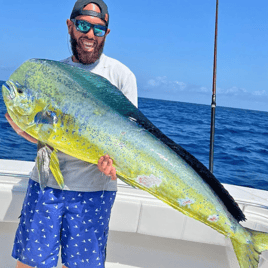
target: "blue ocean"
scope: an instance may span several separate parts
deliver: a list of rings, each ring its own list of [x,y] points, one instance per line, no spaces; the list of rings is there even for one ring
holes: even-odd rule
[[[220,182],[266,190],[268,189],[268,113],[264,112],[221,107],[216,107],[216,122],[214,152],[214,174]],[[207,105],[203,105],[171,101],[160,100],[143,98],[139,98],[139,108],[149,120],[171,139],[184,148],[193,155],[206,166],[209,167],[210,126],[211,108]],[[0,97],[0,159],[11,159],[29,161],[34,161],[36,154],[36,145],[30,143],[19,136],[14,132],[4,117],[6,110],[2,97]]]

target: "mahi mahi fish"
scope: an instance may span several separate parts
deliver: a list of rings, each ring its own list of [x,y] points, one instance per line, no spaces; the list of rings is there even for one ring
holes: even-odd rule
[[[50,159],[49,167],[60,186],[64,187],[64,179],[61,174],[56,152],[60,151],[87,162],[95,164],[101,156],[108,154],[112,159],[119,178],[130,185],[146,191],[186,215],[202,222],[231,239],[234,250],[241,268],[258,267],[259,257],[262,251],[268,250],[268,234],[243,227],[239,222],[245,220],[245,216],[229,193],[208,170],[205,166],[189,153],[166,136],[147,119],[117,88],[104,78],[79,68],[51,60],[31,59],[22,64],[10,77],[2,87],[3,98],[9,114],[13,121],[24,131],[46,146],[54,149],[47,154]]]

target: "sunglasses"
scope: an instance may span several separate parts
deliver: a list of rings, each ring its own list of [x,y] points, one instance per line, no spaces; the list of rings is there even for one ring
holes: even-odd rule
[[[80,20],[72,19],[71,21],[73,22],[76,28],[76,30],[85,34],[87,33],[93,28],[94,35],[98,37],[102,37],[106,34],[107,28],[107,27],[102,25],[98,25],[92,24],[86,21],[82,20]]]

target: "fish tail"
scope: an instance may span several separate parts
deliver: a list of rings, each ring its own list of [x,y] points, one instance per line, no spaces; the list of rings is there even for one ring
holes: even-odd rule
[[[62,174],[60,170],[58,157],[57,156],[57,150],[54,149],[52,153],[51,152],[50,165],[50,169],[54,177],[61,189],[65,188],[64,187],[64,179]]]
[[[246,229],[251,235],[251,240],[250,242],[246,244],[242,244],[238,242],[234,239],[231,239],[233,247],[237,257],[239,264],[241,268],[257,268],[258,266],[259,260],[260,254],[261,256],[262,251],[268,250],[268,233],[260,232],[261,231],[256,231],[246,228]]]

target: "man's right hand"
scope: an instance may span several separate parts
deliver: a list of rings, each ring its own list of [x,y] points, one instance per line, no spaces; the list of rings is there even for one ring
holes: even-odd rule
[[[37,140],[29,135],[24,131],[19,128],[14,122],[11,118],[7,112],[5,115],[5,117],[11,126],[17,134],[29,141],[33,143],[37,143]]]
[[[112,180],[116,180],[117,178],[116,174],[116,170],[114,166],[112,165],[113,163],[112,159],[108,156],[110,155],[105,155],[100,158],[97,165],[99,170],[107,176],[110,176]]]

